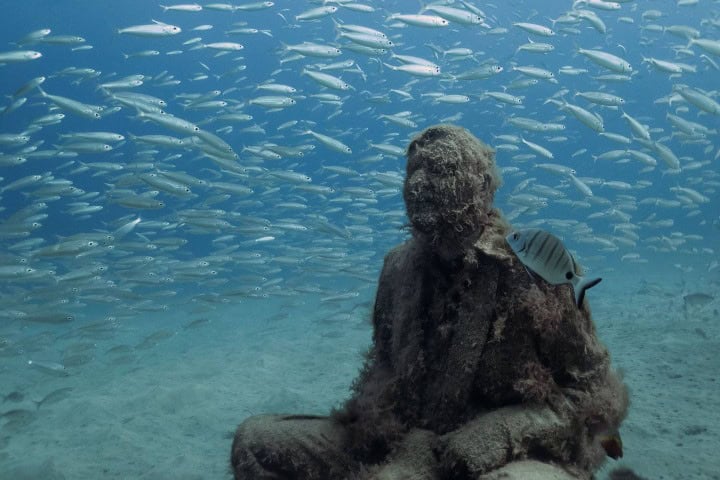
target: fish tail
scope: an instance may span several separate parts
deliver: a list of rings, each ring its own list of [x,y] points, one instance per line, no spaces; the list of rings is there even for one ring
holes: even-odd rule
[[[616,460],[623,457],[623,447],[622,440],[619,433],[608,433],[600,436],[600,443],[605,451],[607,456]]]
[[[580,281],[575,287],[576,306],[581,307],[584,300],[586,291],[600,283],[602,280],[602,278],[593,278],[595,279],[584,280]]]

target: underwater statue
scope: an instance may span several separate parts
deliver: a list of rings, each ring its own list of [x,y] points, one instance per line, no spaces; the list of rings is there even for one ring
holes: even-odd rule
[[[300,415],[267,415],[248,418],[238,427],[232,447],[231,466],[236,479],[523,479],[589,479],[608,456],[616,458],[623,454],[618,429],[628,408],[628,393],[620,377],[612,370],[608,353],[597,337],[586,299],[578,304],[571,284],[554,285],[530,275],[506,241],[512,229],[493,205],[494,195],[501,182],[492,150],[464,129],[446,124],[429,128],[412,140],[407,151],[407,173],[403,191],[412,237],[386,254],[373,309],[373,342],[349,400],[328,417]]]

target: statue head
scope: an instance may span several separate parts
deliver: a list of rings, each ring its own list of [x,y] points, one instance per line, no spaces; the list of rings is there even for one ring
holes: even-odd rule
[[[439,125],[428,128],[411,141],[407,151],[407,169],[403,195],[414,237],[428,246],[442,258],[449,260],[463,256],[479,237],[490,220],[488,215],[492,207],[495,192],[500,184],[501,179],[494,162],[494,151],[466,130],[453,125]]]

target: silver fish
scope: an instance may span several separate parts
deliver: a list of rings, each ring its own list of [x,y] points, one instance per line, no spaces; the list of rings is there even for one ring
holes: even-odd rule
[[[182,31],[180,27],[157,22],[153,24],[131,26],[117,30],[117,34],[127,34],[145,37],[161,37],[175,35]]]
[[[92,119],[97,119],[102,118],[100,114],[105,107],[95,105],[87,104],[65,97],[57,95],[52,95],[47,93],[41,88],[38,85],[37,88],[45,99],[46,98],[62,109],[67,110],[80,116]]]
[[[65,366],[61,364],[56,362],[46,361],[40,361],[28,360],[27,364],[31,367],[36,369],[44,373],[55,376],[69,376],[69,372],[65,368]]]
[[[709,303],[714,300],[714,296],[706,293],[701,292],[697,292],[684,295],[683,298],[685,307],[691,306],[692,307],[700,307],[705,305]]]
[[[18,50],[16,51],[0,52],[0,64],[22,62],[34,60],[43,56],[40,52],[28,50]]]
[[[574,258],[559,239],[549,232],[539,229],[525,229],[514,231],[506,237],[507,242],[523,264],[549,283],[555,285],[568,283],[573,286],[576,304],[581,307],[586,291],[601,282],[601,278],[586,279],[578,273],[579,268]]]

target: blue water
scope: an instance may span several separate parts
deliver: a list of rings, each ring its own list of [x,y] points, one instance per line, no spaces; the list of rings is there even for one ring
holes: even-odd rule
[[[599,330],[633,392],[633,407],[623,430],[627,464],[652,478],[717,478],[718,418],[696,418],[717,405],[718,338],[718,238],[720,234],[718,114],[706,113],[681,98],[662,102],[681,83],[720,101],[720,58],[654,26],[686,25],[698,29],[702,38],[720,39],[720,11],[717,1],[682,7],[671,1],[629,1],[616,11],[593,10],[608,27],[603,35],[585,21],[570,25],[550,22],[572,9],[572,2],[474,2],[486,15],[487,27],[452,24],[443,28],[401,27],[386,18],[393,13],[418,13],[418,2],[375,2],[372,14],[344,9],[315,21],[297,22],[294,17],[320,3],[279,1],[260,11],[165,12],[153,2],[6,2],[1,31],[4,52],[19,48],[11,43],[40,28],[50,28],[53,35],[79,35],[87,41],[76,45],[33,44],[22,48],[42,52],[41,59],[0,66],[3,103],[29,79],[45,75],[44,91],[108,109],[118,104],[97,86],[130,75],[145,74],[144,84],[129,90],[165,99],[166,111],[216,133],[236,151],[242,174],[231,174],[196,150],[137,145],[128,135],[183,135],[142,119],[127,106],[94,122],[67,111],[62,122],[33,131],[25,145],[0,144],[0,154],[21,156],[63,144],[59,134],[89,131],[117,132],[127,137],[108,153],[30,159],[18,166],[0,166],[0,188],[28,175],[44,175],[43,181],[0,193],[0,266],[27,265],[35,274],[2,277],[0,349],[0,478],[73,478],[227,478],[228,431],[249,414],[273,411],[323,413],[344,399],[370,339],[369,314],[384,253],[408,236],[400,186],[375,181],[377,171],[404,177],[404,158],[380,153],[369,144],[388,143],[404,149],[414,134],[449,117],[497,150],[496,160],[505,180],[495,201],[515,226],[538,225],[560,235],[588,271],[607,280],[589,292]],[[602,137],[547,99],[564,99],[603,116],[605,131],[633,137],[619,110],[592,104],[573,95],[580,91],[601,91],[625,98],[624,111],[649,127],[652,140],[665,144],[680,160],[681,170],[669,172],[664,162],[636,139],[626,146]],[[153,169],[185,172],[207,182],[227,182],[252,188],[252,194],[216,198],[225,192],[211,186],[190,186],[193,196],[156,195],[166,206],[151,210],[122,207],[115,200],[120,188],[142,195],[154,190],[133,173],[134,162],[153,162]],[[443,75],[421,79],[382,65],[401,65],[388,54],[373,56],[350,52],[332,20],[383,30],[395,44],[391,52],[436,61]],[[0,116],[0,134],[21,134],[40,116],[59,112],[34,89],[19,110]],[[124,239],[105,239],[82,255],[46,256],[38,250],[73,236],[92,240],[139,217],[142,221]],[[506,92],[524,97],[518,108],[481,96],[486,91],[502,91],[521,76],[514,66],[536,66],[554,72],[556,80]],[[577,53],[578,48],[603,50],[628,60],[634,69],[629,81],[603,82],[592,77],[613,73]],[[275,112],[249,103],[263,82],[295,86],[296,105]],[[350,91],[329,90],[300,72],[309,65],[353,59],[356,67],[327,71],[351,85]],[[282,47],[306,41],[338,46],[344,51],[339,57],[288,59]],[[179,26],[183,32],[161,39],[117,34],[118,29],[155,20]],[[534,167],[541,162],[573,167],[595,194],[588,200],[562,176]],[[684,140],[665,117],[669,112],[714,130],[709,136]],[[228,107],[208,110],[184,109],[184,96],[217,90]],[[626,147],[654,154],[658,164],[653,170],[626,155],[620,161],[592,159],[606,152]],[[311,186],[333,188],[329,193],[314,193],[263,173],[267,171],[294,171],[312,177]],[[258,158],[249,149],[269,143],[305,149],[303,157]],[[516,135],[551,150],[555,158],[513,159],[533,152],[521,142],[513,152],[499,135]],[[507,122],[513,116],[566,125],[562,132],[524,132]],[[643,62],[645,57],[689,64],[697,70],[674,77]],[[503,72],[483,80],[453,81],[453,76],[485,64],[503,66]],[[37,193],[52,179],[69,181],[82,191],[52,199]],[[35,229],[17,227],[11,215],[42,202]],[[188,222],[190,208],[228,222],[219,228],[195,228]],[[309,129],[333,137],[353,149],[350,155],[338,153],[303,132]],[[535,37],[512,24],[527,21],[555,28],[555,37]],[[529,38],[556,46],[551,53],[514,52]],[[221,55],[197,44],[240,42],[244,50]],[[684,311],[683,296],[694,292],[715,296],[710,302]],[[470,95],[468,104],[445,104],[432,101],[437,93]],[[537,208],[518,207],[517,194],[539,195],[548,204]],[[438,55],[428,45],[444,49],[472,48],[472,59]],[[66,376],[29,367],[28,360],[64,365]],[[123,171],[75,170],[94,161],[124,165]],[[418,128],[401,127],[379,117],[405,112]],[[69,323],[27,321],[40,315],[59,312],[73,317]],[[225,35],[239,21],[270,34]],[[252,115],[247,122],[203,121],[230,112]],[[77,201],[103,208],[89,215],[70,215]],[[97,76],[60,74],[69,67],[93,68]],[[97,271],[76,281],[58,278],[88,267]],[[73,388],[35,410],[35,403],[61,388]],[[340,102],[323,104],[312,94],[338,94]],[[161,55],[125,59],[123,55],[157,49]],[[628,240],[619,224],[632,224],[638,239]],[[564,65],[588,70],[576,76],[559,72]],[[602,182],[627,182],[629,190],[615,190]],[[180,81],[177,85],[159,86],[159,75]],[[679,187],[699,192],[703,201],[690,199]],[[650,9],[663,12],[659,19],[642,18]],[[29,248],[15,245],[28,239],[43,239]],[[527,178],[535,178],[522,192],[515,188]],[[653,198],[677,203],[659,207]],[[22,400],[7,399],[12,392],[22,393]],[[551,197],[542,187],[558,189]],[[350,173],[324,167],[347,167]],[[299,123],[278,131],[288,121]]]

